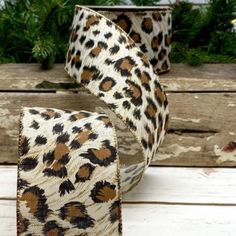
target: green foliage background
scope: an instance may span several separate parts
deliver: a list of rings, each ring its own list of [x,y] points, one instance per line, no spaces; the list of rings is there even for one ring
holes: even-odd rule
[[[40,62],[44,68],[49,68],[55,62],[64,62],[68,39],[69,39],[69,31],[74,11],[74,5],[78,4],[85,5],[107,5],[111,6],[119,4],[121,0],[23,0],[17,0],[15,4],[8,2],[0,10],[0,63],[15,62]],[[231,21],[236,17],[236,0],[211,0],[208,7],[196,8],[191,4],[186,2],[181,2],[172,6],[173,10],[173,36],[172,53],[171,58],[172,62],[181,62],[193,64],[198,64],[206,62],[214,63],[217,62],[236,62],[236,33],[232,33],[232,25]],[[154,5],[154,0],[133,0],[134,5]]]
[[[226,62],[235,63],[236,61],[236,32],[231,31],[233,26],[232,22],[236,17],[236,0],[210,0],[209,6],[205,6],[200,8],[197,8],[193,5],[187,2],[181,2],[173,6],[173,40],[172,61],[177,62],[181,62],[193,64],[208,63],[221,63],[219,62],[228,63]]]

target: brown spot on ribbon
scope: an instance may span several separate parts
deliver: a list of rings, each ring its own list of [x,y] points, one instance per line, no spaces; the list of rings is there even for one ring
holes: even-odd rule
[[[47,120],[53,118],[59,118],[61,115],[57,112],[53,111],[55,110],[48,109],[48,110],[42,113],[41,116],[45,118]]]
[[[153,25],[152,20],[149,16],[148,18],[144,18],[143,22],[142,23],[142,30],[146,32],[147,33],[151,33],[153,29]]]
[[[161,13],[159,12],[155,12],[157,13],[153,13],[153,15],[152,15],[154,20],[159,21],[163,20],[162,19]]]
[[[83,178],[88,178],[90,174],[90,173],[89,169],[85,166],[83,166],[79,169],[78,174],[79,176]]]
[[[54,220],[50,221],[49,221],[44,225],[43,230],[44,235],[49,236],[60,236],[64,235],[65,229],[64,230],[61,226],[60,228],[59,224]]]
[[[165,50],[164,48],[159,52],[158,57],[158,58],[161,62],[163,59],[167,54],[166,48]]]
[[[135,43],[141,43],[141,39],[140,34],[137,33],[133,31],[130,33],[130,37],[132,38]]]
[[[56,146],[54,154],[55,161],[56,160],[58,161],[59,160],[65,155],[69,153],[69,149],[68,146],[62,143],[58,143]]]
[[[78,33],[77,35],[76,31],[73,31],[71,35],[71,42],[75,42],[78,37]]]
[[[102,90],[104,91],[108,91],[112,88],[113,82],[111,81],[106,81],[106,82],[102,84]]]
[[[120,67],[122,70],[126,70],[130,72],[134,66],[134,64],[131,64],[129,60],[128,59],[124,59],[121,64]]]
[[[68,62],[71,60],[72,52],[71,50],[68,50],[67,59]]]
[[[85,158],[90,160],[93,164],[98,164],[101,166],[107,166],[109,165],[116,160],[116,148],[112,146],[111,147],[108,140],[104,141],[104,145],[101,148],[97,149],[91,148],[90,150],[89,148],[87,152],[81,154],[81,156]]]
[[[112,125],[112,124],[110,120],[107,116],[99,116],[97,119],[102,121],[106,127],[111,127]]]
[[[46,233],[46,236],[58,236],[59,234],[59,230],[55,228],[50,230]]]
[[[129,82],[129,81],[126,82],[128,83],[131,93],[132,91],[132,96],[136,99],[140,97],[141,95],[141,91],[139,87],[134,84]]]
[[[155,118],[156,114],[156,110],[150,103],[147,107],[146,111],[149,115],[150,117]]]
[[[107,186],[103,187],[105,188],[100,189],[100,191],[98,193],[97,198],[102,201],[104,202],[108,202],[110,200],[114,199],[116,195],[116,194],[115,190]]]
[[[54,117],[55,113],[54,111],[49,111],[42,113],[44,114],[50,117],[50,118]]]
[[[99,89],[103,91],[103,92],[107,92],[116,85],[116,83],[112,78],[107,76],[107,77],[104,78],[99,86]]]
[[[107,148],[102,148],[98,150],[94,149],[92,149],[92,153],[96,156],[97,159],[102,160],[109,158],[111,155],[111,150]]]
[[[161,104],[165,101],[165,96],[163,92],[159,86],[157,88],[156,86],[155,93],[156,99],[160,101],[160,105]]]
[[[35,214],[37,210],[38,204],[39,201],[38,196],[37,197],[34,193],[30,192],[25,192],[27,193],[23,193],[20,199],[20,201],[26,201],[26,207],[30,209],[30,211],[29,212],[33,214]]]
[[[116,195],[116,190],[115,188],[116,186],[106,181],[100,181],[98,182],[97,182],[91,192],[91,195],[90,195],[94,202],[107,202],[114,199],[115,198],[117,194]]]
[[[90,177],[92,174],[95,168],[96,167],[88,163],[87,163],[83,165],[79,168],[79,169],[75,176],[76,178],[76,179],[75,183],[80,182],[85,182],[85,181],[90,179]]]
[[[88,113],[82,112],[78,112],[80,113],[75,113],[77,114],[73,115],[76,120],[81,120],[81,119],[89,117],[91,115]]]
[[[58,162],[54,162],[52,165],[52,169],[55,171],[60,171],[63,166],[64,168],[64,165]]]
[[[149,133],[148,136],[148,143],[151,145],[155,144],[154,143],[154,137],[152,133]]]
[[[110,126],[111,124],[111,122],[109,118],[107,117],[103,117],[102,120],[106,126]]]
[[[88,70],[84,70],[81,75],[82,80],[85,81],[90,81],[94,73],[93,72],[93,71]]]
[[[151,46],[153,50],[154,51],[158,51],[160,45],[159,42],[158,37],[155,36],[155,38],[154,36],[151,42]]]
[[[149,76],[144,72],[142,72],[140,77],[142,84],[148,84],[150,80],[150,76]]]
[[[168,46],[171,44],[171,36],[165,35],[165,45]]]
[[[85,205],[79,202],[70,202],[66,204],[60,209],[60,213],[59,215],[64,221],[64,219],[68,220],[71,224],[76,226],[76,227],[80,229],[84,229],[95,226],[94,225],[94,219],[89,216],[86,209]]]
[[[119,15],[115,21],[114,19],[115,24],[116,24],[121,28],[127,33],[129,33],[132,23],[128,16],[124,14],[120,15]],[[119,28],[116,29],[120,30]]]
[[[149,62],[146,56],[144,54],[141,59],[145,66],[148,66],[149,64]]]
[[[115,201],[117,202],[114,202],[110,208],[110,221],[113,223],[117,221],[118,219],[118,222],[121,218],[121,205],[120,201]]]
[[[66,219],[69,221],[75,217],[82,217],[86,216],[84,214],[78,206],[74,205],[70,205],[66,207],[67,214]]]
[[[87,30],[91,27],[89,26],[95,25],[99,23],[99,18],[97,16],[93,15],[91,16],[89,16],[87,22],[86,21],[86,25],[85,29]]]
[[[74,58],[74,62],[76,63],[80,61],[80,55],[76,55]]]
[[[80,133],[78,133],[75,139],[82,145],[83,144],[87,141],[89,140],[89,136],[91,132],[91,131],[86,129],[84,130]]]
[[[125,19],[120,19],[117,23],[123,30],[127,30],[126,29],[128,26],[127,21],[126,23]]]
[[[32,213],[37,220],[41,222],[45,222],[46,218],[47,218],[50,211],[46,202],[47,200],[44,194],[45,193],[44,190],[35,185],[24,190],[23,194],[19,197],[19,201],[23,202],[24,200],[26,203],[26,207],[29,208],[29,213]]]
[[[90,53],[92,55],[90,56],[97,57],[99,55],[102,49],[100,47],[96,47],[92,49]]]
[[[114,67],[115,65],[116,70],[120,72],[122,76],[123,76],[127,77],[133,75],[129,72],[133,69],[133,67],[136,65],[134,60],[129,56],[125,56],[127,57],[121,58],[116,61]]]
[[[81,81],[82,83],[86,83],[86,84],[90,82],[91,79],[97,78],[99,77],[99,73],[98,69],[94,66],[89,67],[85,66],[83,69],[83,71],[81,75]]]

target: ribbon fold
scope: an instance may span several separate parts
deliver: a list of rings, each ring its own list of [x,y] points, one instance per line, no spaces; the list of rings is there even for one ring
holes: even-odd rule
[[[157,73],[144,53],[140,49],[137,45],[138,36],[127,35],[120,27],[105,16],[86,7],[76,6],[67,55],[65,69],[72,78],[90,92],[90,96],[94,97],[103,102],[105,106],[98,108],[93,104],[94,111],[76,111],[35,107],[22,109],[20,123],[17,198],[17,235],[46,235],[51,236],[58,235],[97,235],[122,235],[121,216],[121,193],[129,192],[140,180],[144,171],[156,156],[157,149],[162,142],[167,128],[168,120],[168,105],[167,98],[159,82]],[[160,20],[163,14],[154,11],[148,15],[138,13],[139,21],[129,18],[130,22],[144,22],[140,27],[150,31],[154,24],[149,22],[150,14]],[[119,25],[126,26],[126,21],[119,17]],[[136,144],[124,146],[130,140]]]

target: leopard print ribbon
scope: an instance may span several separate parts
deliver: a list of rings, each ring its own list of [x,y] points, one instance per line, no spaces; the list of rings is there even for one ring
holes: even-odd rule
[[[164,137],[168,121],[168,105],[166,96],[159,82],[157,74],[147,58],[131,38],[117,25],[99,13],[85,7],[76,6],[67,56],[65,69],[74,80],[90,92],[90,96],[104,102],[104,110],[97,112],[64,110],[34,107],[22,109],[20,123],[17,199],[17,235],[45,235],[52,236],[56,235],[105,236],[122,235],[121,216],[121,194],[131,190],[140,180],[145,169],[156,156],[156,152]],[[127,151],[121,151],[124,142],[121,130],[129,134],[129,138],[134,139],[137,145],[137,149],[142,155],[133,155],[132,148],[127,147]],[[92,108],[96,111],[96,104],[92,104]]]
[[[140,8],[129,8],[123,9],[119,7],[114,7],[108,10],[105,10],[100,7],[94,7],[95,9],[99,9],[101,14],[105,16],[111,20],[126,32],[132,39],[140,49],[149,59],[155,71],[160,74],[161,73],[168,72],[170,69],[170,60],[169,58],[171,50],[171,38],[172,34],[171,29],[172,28],[171,21],[171,12],[169,8],[146,7]]]

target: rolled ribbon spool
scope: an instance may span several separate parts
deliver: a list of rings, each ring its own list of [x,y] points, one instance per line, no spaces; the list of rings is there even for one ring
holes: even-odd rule
[[[168,102],[157,75],[147,58],[131,38],[117,25],[102,15],[86,7],[76,6],[67,56],[65,69],[74,80],[90,92],[91,96],[104,104],[104,110],[99,112],[62,110],[50,108],[23,108],[21,113],[19,147],[17,199],[17,235],[105,235],[122,235],[121,216],[121,194],[131,190],[140,180],[146,167],[156,158],[156,152],[164,137],[168,122]],[[136,143],[136,154],[133,153],[133,145],[125,147],[124,136]],[[91,105],[96,111],[96,103]]]
[[[122,7],[111,7],[113,8],[93,6],[92,8],[111,20],[125,31],[132,39],[140,49],[149,59],[155,71],[160,74],[161,73],[168,72],[170,69],[170,62],[171,42],[172,30],[171,12],[170,8],[166,7],[134,7],[130,6]]]

